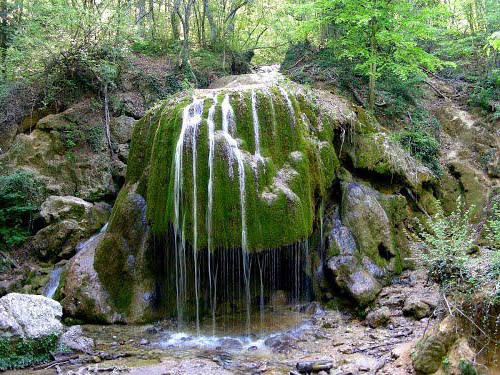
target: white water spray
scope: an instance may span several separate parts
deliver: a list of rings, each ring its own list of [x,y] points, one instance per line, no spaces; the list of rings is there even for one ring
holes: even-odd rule
[[[195,283],[196,295],[198,286],[196,257],[197,239],[197,229],[196,216],[197,210],[196,193],[196,139],[197,129],[202,121],[203,103],[203,99],[194,99],[192,103],[185,108],[183,112],[183,120],[180,134],[176,146],[174,161],[175,174],[174,181],[174,226],[176,269],[176,277],[177,307],[179,323],[182,325],[184,305],[187,298],[186,290],[187,278],[184,229],[185,217],[181,215],[182,182],[184,145],[188,132],[192,130],[193,162],[193,212],[194,216],[193,237],[193,247],[195,263]],[[197,326],[199,325],[198,298],[197,299]]]
[[[256,93],[253,89],[252,92],[252,97],[251,95],[252,103],[252,110],[253,124],[255,148],[255,158],[256,156],[258,162],[263,160],[262,156],[261,155],[260,145],[259,122],[258,114],[257,109],[257,100]]]

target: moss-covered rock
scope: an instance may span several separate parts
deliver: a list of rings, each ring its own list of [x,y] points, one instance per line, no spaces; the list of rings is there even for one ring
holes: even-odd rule
[[[214,231],[212,240],[214,247],[241,247],[241,221],[240,190],[237,176],[238,166],[228,147],[227,139],[222,130],[222,103],[226,94],[234,112],[234,121],[231,125],[231,136],[236,140],[243,159],[245,175],[245,211],[249,250],[259,250],[292,244],[309,237],[312,231],[316,205],[315,196],[324,196],[331,185],[339,165],[331,138],[336,122],[324,115],[320,121],[319,110],[305,96],[291,92],[287,94],[274,85],[264,89],[255,89],[255,96],[260,135],[255,139],[252,106],[252,89],[247,89],[236,92],[222,90],[216,94],[213,178],[213,199],[212,226],[216,228],[226,227],[224,231]],[[148,220],[155,234],[165,234],[169,226],[175,221],[174,213],[175,155],[181,129],[184,110],[190,103],[190,98],[180,97],[148,114],[136,127],[129,157],[130,162],[127,178],[128,182],[140,181],[138,191],[146,196]],[[193,177],[192,141],[190,136],[185,138],[182,159],[182,201],[184,230],[190,243],[193,239],[194,225],[193,211],[197,212],[197,241],[200,248],[207,245],[208,196],[209,170],[208,160],[209,150],[207,119],[208,109],[214,104],[214,98],[205,96],[203,100],[203,115],[197,131],[197,171]],[[194,207],[193,184],[195,178],[197,186],[196,207]],[[260,147],[257,155],[257,141]]]

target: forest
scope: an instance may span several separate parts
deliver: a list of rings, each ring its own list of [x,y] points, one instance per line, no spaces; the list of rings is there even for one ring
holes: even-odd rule
[[[500,39],[500,1],[487,0],[0,0],[0,371],[19,369],[25,373],[91,373],[94,365],[102,371],[127,371],[138,374],[276,373],[383,374],[494,374],[500,371]]]

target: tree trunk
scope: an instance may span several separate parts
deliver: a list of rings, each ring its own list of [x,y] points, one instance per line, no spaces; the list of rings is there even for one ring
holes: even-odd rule
[[[111,142],[110,127],[110,117],[109,108],[108,87],[108,83],[104,83],[103,91],[104,97],[104,114],[105,126],[105,130],[109,151],[111,156],[113,156],[113,151]]]
[[[206,16],[209,24],[210,32],[210,46],[215,47],[217,40],[217,27],[215,22],[213,16],[212,12],[209,6],[209,0],[203,0],[204,7]]]
[[[0,0],[0,53],[1,75],[2,79],[7,79],[6,75],[7,68],[6,70],[7,48],[7,7],[6,0]]]
[[[174,41],[174,42],[178,42],[180,38],[179,29],[179,21],[178,14],[180,7],[180,0],[174,0],[173,6],[172,10],[170,14],[170,20],[172,31],[172,37]]]

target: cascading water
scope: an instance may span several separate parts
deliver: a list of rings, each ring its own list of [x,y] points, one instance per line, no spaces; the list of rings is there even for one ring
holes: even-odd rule
[[[196,135],[197,129],[202,121],[202,114],[204,101],[200,99],[194,99],[192,103],[183,110],[183,118],[181,130],[177,144],[174,158],[175,168],[174,193],[174,226],[177,286],[176,284],[178,319],[181,325],[183,321],[184,305],[187,298],[186,292],[187,278],[186,253],[184,226],[184,217],[181,218],[182,175],[183,171],[183,157],[184,145],[187,133],[192,131],[193,169],[193,199],[196,195]],[[196,262],[197,256],[196,252],[197,248],[196,240],[193,240],[193,253],[195,261],[195,288],[197,294],[197,273],[198,271]],[[197,238],[197,225],[194,225],[193,232],[193,239]],[[199,326],[199,320],[198,301],[197,304],[197,326]],[[196,204],[193,204],[193,212],[197,210]]]
[[[259,124],[259,120],[257,110],[257,99],[255,89],[254,91],[253,89],[251,99],[252,97],[252,108],[253,128],[254,132],[255,148],[255,158],[256,156],[258,162],[263,160],[262,155],[261,157],[260,143]]]
[[[273,293],[287,291],[289,295],[288,300],[296,303],[309,294],[306,292],[309,262],[303,260],[309,256],[308,242],[304,241],[292,245],[250,253],[248,241],[247,181],[246,166],[255,166],[255,162],[264,161],[261,151],[258,92],[252,89],[251,96],[252,122],[255,148],[253,155],[241,146],[242,140],[237,138],[237,131],[246,131],[237,129],[235,112],[231,104],[231,94],[227,93],[219,104],[215,95],[210,98],[195,98],[182,111],[182,124],[173,159],[173,215],[172,219],[175,259],[175,277],[178,324],[182,328],[188,312],[196,316],[196,331],[200,335],[200,318],[205,311],[211,311],[212,323],[212,334],[216,332],[217,316],[220,311],[239,311],[239,300],[244,306],[246,333],[250,333],[251,319],[252,295],[259,297],[256,301],[262,323],[266,304],[273,301]],[[219,208],[214,202],[220,179],[216,167],[221,160],[226,160],[229,181],[237,177],[239,194],[237,203],[239,211],[241,228],[239,252],[234,251],[231,246],[214,245],[214,236],[225,228],[214,228],[214,215]],[[207,144],[198,139],[204,132],[205,122],[208,145],[207,186],[199,185],[199,178],[204,172],[199,157],[206,154],[197,148]],[[289,115],[295,122],[293,105],[285,90],[279,88],[287,103]],[[264,89],[263,94],[270,98],[273,126],[277,127],[271,93]],[[220,111],[221,129],[217,130],[215,120],[218,107]],[[204,106],[206,102],[210,106],[204,123]],[[206,191],[206,211],[200,204]],[[206,252],[204,238],[199,233],[206,229]],[[206,214],[204,221],[200,223],[199,214]],[[191,163],[183,161],[188,156]],[[187,167],[192,168],[191,176]],[[187,242],[188,232],[191,238]],[[190,305],[194,310],[187,310]],[[191,205],[185,206],[189,200]]]

